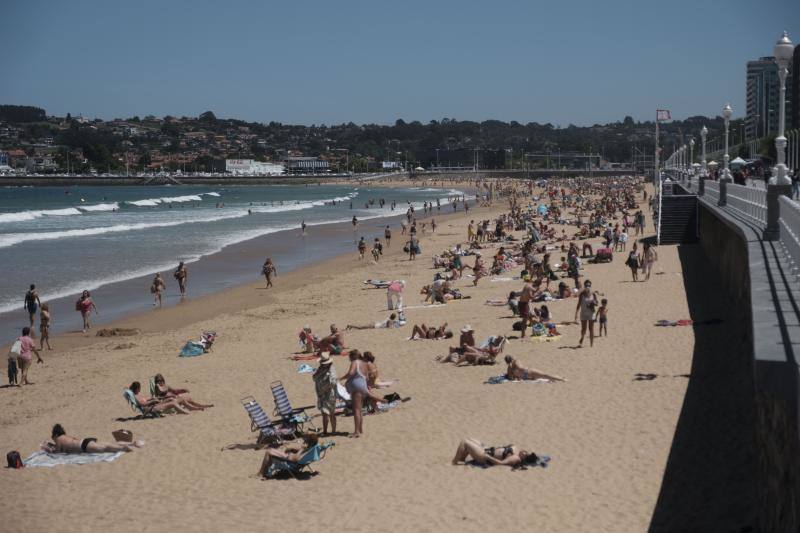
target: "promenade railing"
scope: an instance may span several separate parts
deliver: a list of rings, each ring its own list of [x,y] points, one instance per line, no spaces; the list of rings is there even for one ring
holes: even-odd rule
[[[705,180],[705,196],[711,201],[715,203],[719,202],[720,194],[720,189],[719,182],[709,180]]]
[[[728,183],[726,186],[726,199],[728,208],[732,209],[749,218],[755,222],[762,225],[766,225],[767,221],[767,190]],[[710,182],[706,182],[706,191]]]
[[[794,281],[800,280],[800,205],[786,196],[782,196],[778,198],[779,203],[780,215],[778,220],[779,228],[779,239],[782,247],[789,261],[790,271]]]

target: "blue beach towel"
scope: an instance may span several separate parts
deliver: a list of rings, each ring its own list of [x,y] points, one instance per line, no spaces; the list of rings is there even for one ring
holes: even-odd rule
[[[202,344],[190,341],[185,344],[180,353],[180,357],[192,357],[202,355],[205,353]]]
[[[316,369],[305,363],[298,366],[297,372],[301,374],[309,373],[313,373]]]

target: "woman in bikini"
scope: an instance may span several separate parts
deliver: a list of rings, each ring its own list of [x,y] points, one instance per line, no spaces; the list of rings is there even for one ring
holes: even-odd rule
[[[447,329],[447,324],[446,322],[437,328],[428,327],[424,324],[416,325],[413,326],[412,335],[411,339],[431,339],[433,340],[448,339],[453,337],[453,332]]]
[[[265,456],[259,469],[258,475],[266,477],[274,459],[278,459],[291,462],[298,462],[306,452],[318,444],[318,436],[314,433],[307,433],[302,436],[303,442],[303,447],[299,449],[295,448],[288,448],[284,450],[269,447],[266,451]]]
[[[159,413],[171,410],[174,410],[181,414],[189,414],[189,412],[182,407],[176,398],[162,400],[157,398],[148,398],[141,394],[141,387],[140,382],[136,381],[131,384],[129,388],[133,393],[136,400],[144,413]]]
[[[154,298],[153,307],[162,307],[162,293],[166,288],[165,283],[160,273],[156,273],[150,288],[152,295],[153,293]]]
[[[87,329],[91,329],[90,319],[91,311],[94,310],[95,314],[99,314],[96,306],[92,299],[88,290],[84,290],[81,295],[81,296],[76,305],[76,309],[81,313],[83,321],[83,328],[82,332],[85,333]]]
[[[545,379],[551,381],[566,381],[566,379],[553,375],[549,375],[534,369],[530,369],[521,367],[515,358],[510,355],[506,355],[504,360],[508,366],[507,369],[506,376],[509,380],[516,381]]]
[[[43,350],[46,343],[48,350],[52,350],[49,340],[50,322],[51,318],[48,303],[41,304],[40,313],[40,350]]]
[[[575,314],[575,320],[578,320],[578,315],[580,312],[581,330],[581,337],[578,345],[581,346],[588,328],[590,343],[593,347],[595,314],[595,310],[598,303],[597,298],[597,293],[592,293],[591,288],[592,285],[590,280],[584,281],[584,288],[579,294]]]
[[[131,452],[134,448],[143,446],[143,442],[139,441],[132,443],[121,443],[123,442],[109,443],[100,442],[95,438],[91,437],[82,439],[67,435],[61,424],[55,424],[52,429],[51,433],[51,437],[53,441],[43,444],[42,449],[49,453],[100,453]]]
[[[466,464],[467,459],[471,458],[474,464],[487,466],[502,465],[514,468],[521,468],[527,465],[534,465],[539,462],[539,458],[534,453],[526,451],[515,445],[511,445],[496,447],[485,447],[478,439],[466,438],[459,443],[456,453],[452,461],[452,465],[457,465],[462,463]]]
[[[155,375],[154,379],[155,387],[155,398],[162,400],[176,399],[183,406],[189,409],[196,410],[202,410],[213,407],[213,404],[202,404],[195,401],[187,394],[190,391],[183,389],[174,389],[166,385],[164,377],[160,373]]]

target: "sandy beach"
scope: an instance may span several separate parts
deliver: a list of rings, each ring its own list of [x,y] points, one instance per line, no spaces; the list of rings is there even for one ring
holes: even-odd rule
[[[424,253],[412,262],[403,253],[399,227],[393,225],[393,243],[379,263],[358,260],[355,245],[347,254],[277,277],[274,289],[263,290],[263,280],[115,322],[114,326],[139,328],[143,333],[133,337],[100,339],[71,334],[56,336],[57,354],[43,353],[46,363],[31,368],[32,387],[0,388],[0,438],[6,451],[18,449],[24,457],[37,450],[57,421],[72,435],[110,440],[112,430],[127,428],[147,445],[108,464],[1,470],[0,491],[14,495],[15,509],[4,516],[4,531],[45,531],[55,524],[67,531],[149,531],[183,528],[193,531],[258,531],[274,525],[305,530],[332,527],[345,531],[646,531],[651,522],[691,370],[695,342],[692,327],[654,328],[656,320],[690,318],[677,246],[660,246],[653,277],[646,283],[633,283],[622,252],[609,264],[585,264],[584,275],[609,302],[609,336],[578,349],[579,326],[560,326],[562,337],[549,342],[511,340],[505,350],[526,365],[567,378],[567,383],[483,383],[505,371],[505,364],[458,368],[434,360],[457,341],[409,341],[412,323],[449,324],[455,332],[468,322],[476,331],[476,340],[495,334],[513,335],[509,309],[484,305],[486,299],[501,299],[523,283],[485,278],[474,288],[469,277],[454,283],[470,299],[422,309],[419,289],[433,280],[431,255],[465,240],[468,220],[492,218],[508,209],[503,200],[491,207],[438,217],[436,233],[419,236]],[[407,326],[400,329],[349,331],[345,335],[347,346],[374,352],[382,378],[400,380],[393,390],[412,399],[388,413],[366,417],[364,438],[332,437],[336,444],[315,468],[320,474],[305,480],[261,480],[255,474],[265,452],[254,450],[255,436],[239,399],[252,394],[271,414],[270,381],[281,380],[295,406],[315,404],[313,381],[288,357],[298,350],[297,333],[305,323],[321,334],[331,325],[370,323],[387,318],[385,291],[365,288],[364,279],[406,279]],[[144,383],[159,371],[173,387],[188,388],[195,399],[216,405],[208,411],[153,420],[115,421],[133,414],[122,397],[122,389],[135,379]],[[470,435],[490,445],[515,444],[551,457],[550,467],[516,471],[505,468],[483,469],[449,464],[459,440]],[[220,334],[211,354],[193,358],[178,358],[181,346],[207,328]],[[548,303],[555,322],[573,320],[576,299]],[[347,371],[347,358],[337,357],[334,363],[340,377]],[[352,418],[339,418],[339,430],[352,431]]]

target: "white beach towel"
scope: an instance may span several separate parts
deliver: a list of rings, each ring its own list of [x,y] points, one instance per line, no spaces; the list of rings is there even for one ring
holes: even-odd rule
[[[25,467],[54,467],[60,465],[72,464],[79,465],[103,462],[112,462],[126,452],[100,453],[87,453],[73,454],[51,453],[43,451],[37,451],[22,461]]]

